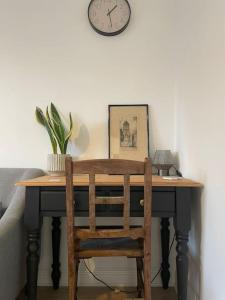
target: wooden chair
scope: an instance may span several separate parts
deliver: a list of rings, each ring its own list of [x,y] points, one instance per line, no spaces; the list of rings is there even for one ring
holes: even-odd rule
[[[127,160],[113,159],[102,159],[78,161],[72,161],[71,157],[66,157],[66,198],[67,220],[68,256],[68,273],[69,295],[69,300],[77,300],[77,285],[79,260],[83,258],[120,256],[135,257],[137,262],[138,297],[140,297],[144,289],[144,300],[151,300],[151,216],[152,194],[152,180],[151,163],[148,158],[143,162]],[[74,204],[73,183],[73,174],[89,174],[89,224],[88,228],[75,227],[74,218]],[[144,175],[144,226],[134,227],[130,226],[130,175]],[[97,204],[118,204],[123,205],[123,227],[119,228],[99,228],[96,224],[96,217],[95,210]],[[95,191],[95,174],[124,175],[124,191],[123,196],[117,197],[97,197]],[[100,243],[101,247],[93,247],[96,243]],[[111,241],[111,247],[105,241]],[[142,270],[144,274],[144,281],[143,283]]]

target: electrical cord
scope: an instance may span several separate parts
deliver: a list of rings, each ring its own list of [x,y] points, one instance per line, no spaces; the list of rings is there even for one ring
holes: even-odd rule
[[[158,276],[162,270],[162,266],[161,265],[158,271],[151,281],[152,284],[154,281]],[[169,249],[169,255],[170,255],[172,248],[173,245],[175,240],[175,233],[174,235]]]
[[[104,285],[108,288],[113,291],[123,292],[129,294],[129,293],[132,294],[136,292],[137,291],[130,291],[118,289],[116,289],[109,285],[104,281],[98,277],[90,270],[85,261],[85,259],[83,259],[84,263],[85,266],[88,272],[98,281]]]
[[[118,289],[116,289],[109,285],[104,281],[94,274],[95,273],[91,271],[87,265],[85,261],[85,259],[83,259],[85,267],[87,270],[96,280],[104,285],[108,288],[113,291],[122,292],[129,294],[129,293],[132,294],[136,292],[136,290],[134,291],[130,291]],[[162,269],[161,265],[158,271],[151,281],[152,284],[154,281],[158,276],[162,270]],[[175,240],[175,233],[172,240],[172,241],[169,248],[169,255],[170,255],[172,248],[173,245]]]
[[[83,260],[85,267],[90,274],[98,281],[104,285],[108,288],[112,290],[114,290],[114,288],[109,285],[105,282],[96,276],[89,268],[86,263],[85,259],[83,259]]]

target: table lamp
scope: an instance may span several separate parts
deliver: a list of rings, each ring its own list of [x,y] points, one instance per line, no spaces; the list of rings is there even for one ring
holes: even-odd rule
[[[158,170],[158,175],[163,176],[169,176],[169,170],[173,165],[173,158],[172,154],[170,150],[156,150],[153,160],[153,166],[157,168]]]

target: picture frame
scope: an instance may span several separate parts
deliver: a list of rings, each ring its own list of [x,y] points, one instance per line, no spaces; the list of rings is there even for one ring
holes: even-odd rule
[[[128,159],[142,161],[147,157],[149,157],[149,113],[148,104],[142,104],[138,105],[108,105],[108,125],[109,147],[109,158],[120,159]]]

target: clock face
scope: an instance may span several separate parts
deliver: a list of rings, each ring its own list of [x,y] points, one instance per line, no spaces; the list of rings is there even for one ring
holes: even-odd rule
[[[131,12],[130,6],[127,0],[92,0],[89,5],[88,11],[88,15],[90,23],[94,30],[99,33],[108,36],[116,35],[122,32],[126,28],[129,23]]]

